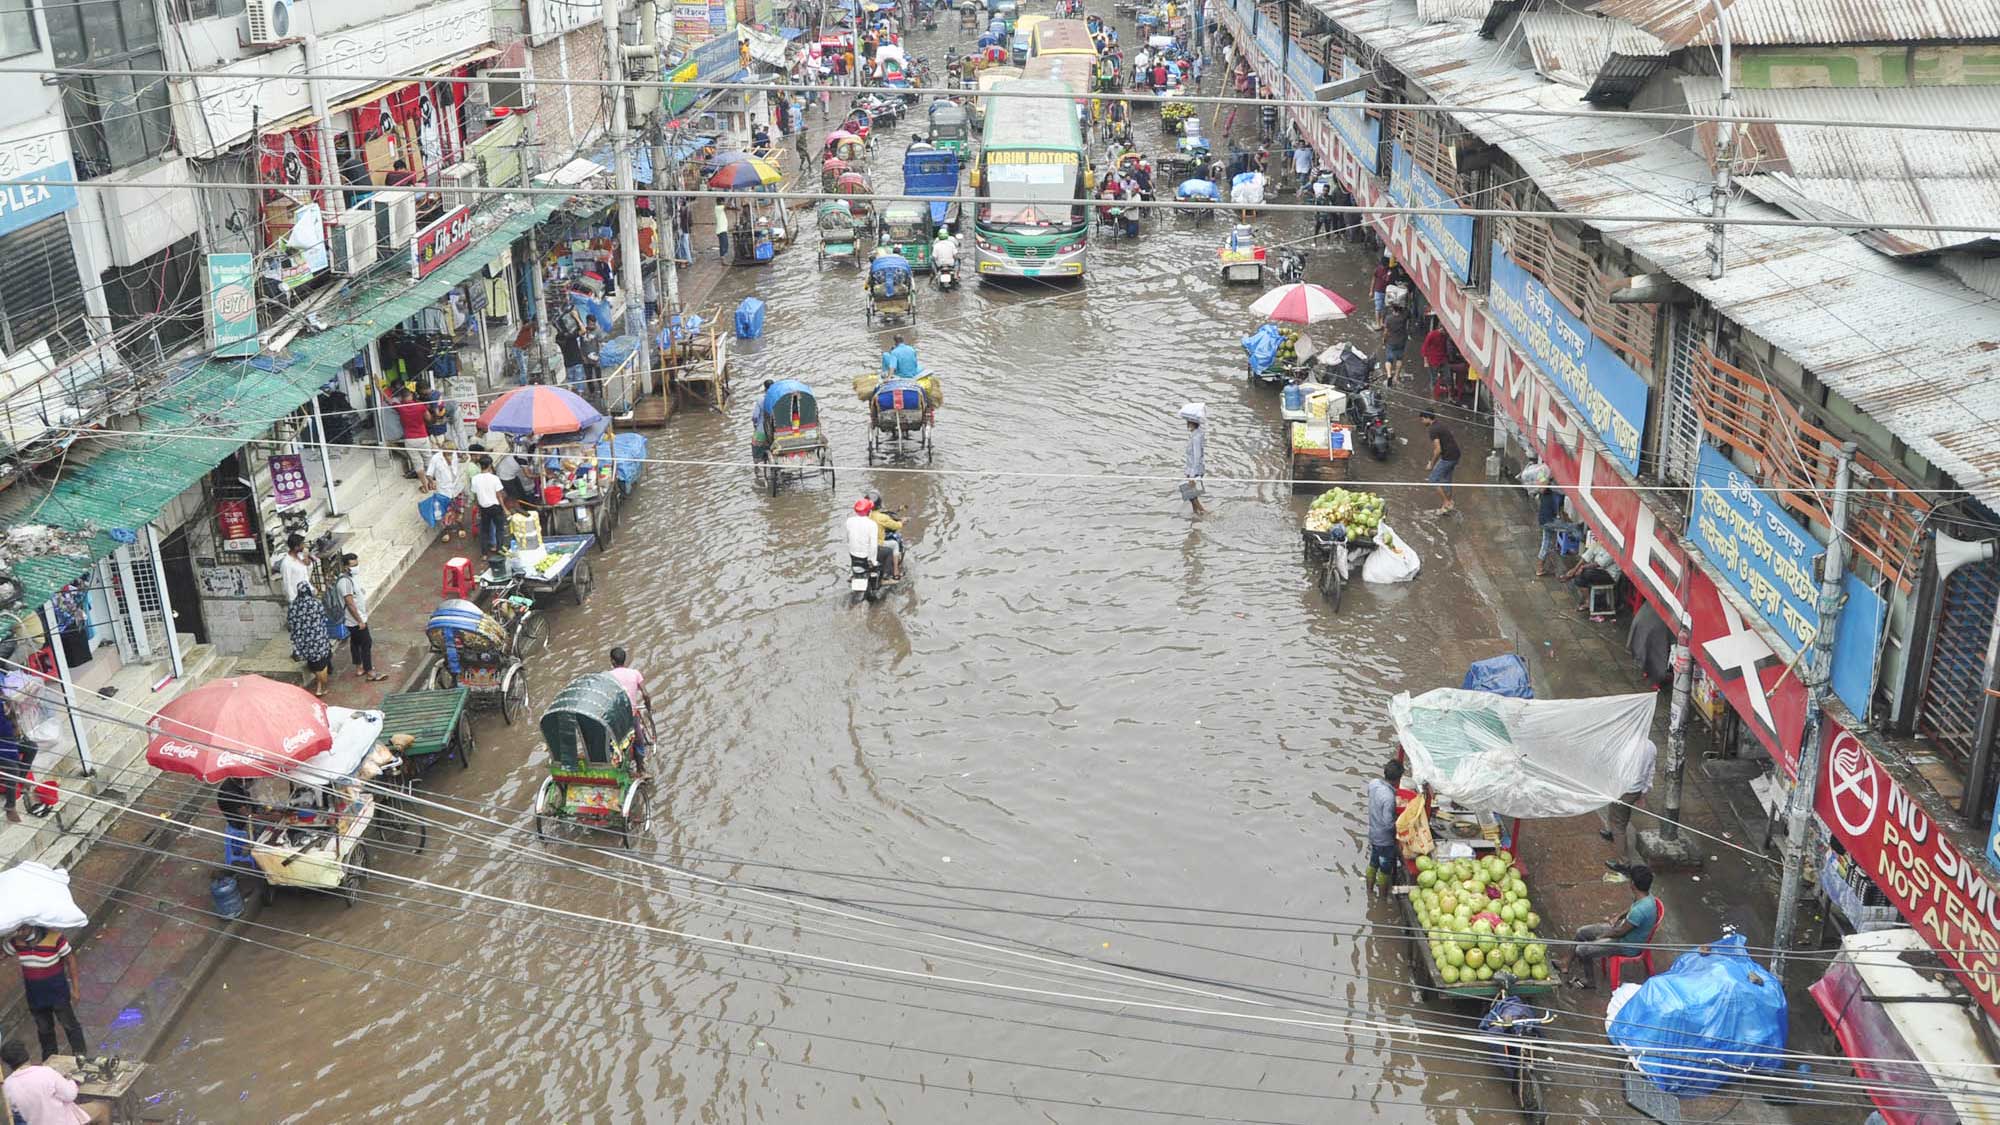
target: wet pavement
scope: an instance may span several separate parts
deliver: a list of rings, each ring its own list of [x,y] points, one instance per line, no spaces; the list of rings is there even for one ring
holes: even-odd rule
[[[855,266],[815,267],[813,231],[769,269],[727,271],[710,300],[727,308],[751,292],[768,302],[766,337],[740,346],[728,410],[686,409],[653,436],[650,465],[587,603],[555,605],[552,650],[532,663],[536,707],[620,643],[649,678],[661,723],[650,831],[634,855],[750,885],[811,891],[823,911],[737,889],[724,893],[567,842],[537,844],[527,812],[544,772],[532,726],[481,714],[472,768],[435,774],[432,792],[457,808],[421,855],[381,848],[382,877],[357,906],[288,895],[249,924],[155,1059],[167,1111],[184,1120],[1023,1122],[1146,1119],[1304,1122],[1355,1112],[1388,1122],[1505,1120],[1513,1106],[1491,1067],[1456,1040],[1381,1034],[1375,1026],[1451,1025],[1474,1013],[1417,995],[1388,910],[1363,898],[1364,785],[1392,752],[1385,703],[1394,692],[1457,685],[1468,662],[1516,644],[1560,694],[1638,690],[1636,675],[1614,657],[1622,629],[1579,622],[1535,594],[1518,492],[1464,492],[1468,515],[1438,518],[1415,443],[1380,466],[1390,522],[1426,561],[1413,585],[1355,588],[1333,614],[1299,565],[1298,527],[1308,499],[1279,484],[1213,484],[1208,516],[1193,520],[1173,495],[1184,440],[1179,404],[1208,404],[1210,476],[1251,481],[1288,475],[1276,393],[1245,382],[1239,345],[1260,288],[1218,285],[1214,255],[1224,227],[1154,217],[1139,241],[1094,245],[1088,283],[924,291],[914,327],[871,331]],[[847,389],[901,330],[946,382],[935,461],[922,472],[867,467],[865,411]],[[817,387],[839,477],[764,495],[744,467],[754,386],[787,376]],[[909,580],[877,606],[846,605],[839,520],[870,485],[909,518]],[[1596,919],[1624,892],[1603,882],[1590,824],[1567,821],[1525,853],[1575,892],[1554,908],[1564,926]],[[1588,1121],[1626,1115],[1608,1067],[1556,1076],[1557,1109]],[[1309,273],[1366,305],[1365,249],[1319,246]],[[439,547],[392,597],[414,615],[434,601]],[[1693,1119],[1788,1120],[1752,1097]],[[1487,442],[1468,419],[1461,481],[1477,481]],[[900,184],[900,143],[872,157],[878,188]],[[1047,960],[1006,959],[985,946],[1005,938],[1045,948]],[[1360,319],[1312,330],[1320,345],[1371,335]],[[1121,977],[1123,965],[1181,973],[1174,990]],[[1414,396],[1401,394],[1392,420],[1415,434]],[[1267,242],[1300,238],[1305,223],[1262,226]],[[918,39],[936,63],[953,32]],[[1579,1015],[1566,1030],[1588,1037],[1602,1026]],[[1141,137],[1157,143],[1157,117],[1141,112]]]

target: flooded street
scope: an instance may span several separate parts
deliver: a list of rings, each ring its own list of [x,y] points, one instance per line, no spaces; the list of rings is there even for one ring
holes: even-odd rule
[[[1212,483],[1209,515],[1192,521],[1172,494],[1185,440],[1179,405],[1208,404],[1210,478],[1270,479],[1289,473],[1275,391],[1245,384],[1239,344],[1260,286],[1221,287],[1214,253],[1227,227],[1152,214],[1138,242],[1093,241],[1088,282],[922,292],[914,328],[871,331],[856,266],[815,267],[813,225],[770,269],[733,271],[709,303],[725,311],[753,292],[769,304],[765,338],[739,347],[727,411],[686,410],[653,435],[650,465],[586,606],[556,605],[552,650],[531,662],[536,708],[621,643],[648,677],[661,724],[649,832],[635,856],[739,883],[725,892],[568,842],[537,843],[528,810],[545,771],[532,725],[481,714],[472,769],[434,774],[431,792],[459,807],[422,855],[377,853],[382,868],[434,888],[377,879],[357,905],[284,896],[228,955],[160,1061],[179,1120],[1077,1122],[1165,1117],[1235,1121],[1492,1121],[1509,1095],[1488,1066],[1448,1039],[1387,1041],[1356,1024],[1462,1018],[1409,988],[1406,946],[1362,931],[1399,919],[1363,898],[1364,786],[1391,752],[1385,704],[1394,691],[1458,684],[1465,647],[1502,632],[1425,489],[1389,488],[1389,520],[1426,560],[1415,585],[1357,588],[1334,615],[1298,561],[1304,504],[1283,485]],[[848,390],[900,329],[947,386],[927,472],[867,468],[865,409]],[[788,376],[817,388],[839,478],[764,495],[746,467],[755,387]],[[909,579],[877,606],[847,607],[839,521],[868,486],[909,519]],[[1309,277],[1367,305],[1366,249],[1315,247]],[[870,162],[878,189],[897,190],[908,125],[894,126]],[[1555,1091],[1564,1111],[1621,1108],[1610,1089]],[[1374,351],[1365,317],[1311,330],[1321,347],[1347,337]],[[1412,442],[1375,471],[1420,480],[1425,452]],[[1310,222],[1291,215],[1259,226],[1265,242],[1300,238]],[[1420,434],[1408,393],[1391,400],[1397,430]],[[1471,446],[1461,481],[1477,480],[1485,440],[1461,423]],[[1160,152],[1157,114],[1140,108],[1141,147]],[[1122,979],[1122,965],[1186,974],[1179,981]],[[935,64],[959,32],[916,37]],[[1046,949],[1032,960],[993,949],[1003,941]],[[750,885],[823,897],[759,897]]]

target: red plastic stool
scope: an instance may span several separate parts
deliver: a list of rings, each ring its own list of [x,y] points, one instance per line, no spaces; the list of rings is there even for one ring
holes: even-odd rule
[[[1646,948],[1636,955],[1613,956],[1606,959],[1605,970],[1611,988],[1615,990],[1622,982],[1622,974],[1635,964],[1643,965],[1650,980],[1655,974],[1652,948]],[[1656,900],[1659,904],[1659,913],[1654,925],[1643,940],[1643,944],[1650,946],[1658,934],[1666,912],[1664,900]]]
[[[442,596],[446,598],[456,598],[470,600],[473,596],[474,584],[472,562],[464,557],[451,557],[444,566],[443,573]]]

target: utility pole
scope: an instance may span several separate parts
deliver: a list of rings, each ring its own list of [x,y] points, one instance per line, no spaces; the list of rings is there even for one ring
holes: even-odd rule
[[[1734,122],[1718,122],[1717,153],[1711,197],[1711,215],[1718,221],[1726,217],[1732,185],[1732,173],[1737,129]],[[1724,0],[1711,0],[1720,41],[1721,94],[1719,116],[1733,117],[1732,50]],[[1727,226],[1719,221],[1712,228],[1708,251],[1710,259],[1709,279],[1720,279],[1725,275]]]
[[[1687,725],[1693,677],[1692,650],[1684,643],[1677,643],[1670,650],[1673,677],[1669,718],[1665,793],[1663,799],[1663,820],[1657,831],[1650,830],[1639,833],[1638,849],[1654,868],[1699,868],[1702,863],[1698,848],[1680,832],[1687,753]]]
[[[1786,961],[1797,914],[1804,865],[1809,846],[1811,812],[1824,759],[1821,751],[1824,701],[1829,692],[1832,659],[1842,598],[1848,499],[1856,443],[1846,441],[1840,449],[1832,515],[1832,535],[1825,554],[1818,605],[1819,625],[1807,654],[1803,681],[1808,693],[1797,776],[1785,808],[1787,831],[1781,887],[1774,933],[1772,966],[1782,986]]]
[[[614,156],[618,206],[620,245],[618,279],[625,298],[625,331],[636,338],[642,391],[650,391],[653,366],[652,352],[644,311],[642,262],[639,250],[628,112],[629,88],[614,90],[611,140]],[[609,74],[623,80],[627,71],[626,56],[620,45],[620,0],[603,0],[603,20]]]
[[[671,208],[671,199],[666,191],[670,176],[665,124],[671,106],[663,89],[658,106],[651,115],[647,128],[653,168],[653,208],[656,225],[655,245],[656,273],[660,280],[663,320],[680,311],[680,303],[675,250],[678,239],[677,215]],[[657,18],[645,20],[641,35],[657,61],[666,45],[659,43]],[[652,9],[652,0],[641,11]]]

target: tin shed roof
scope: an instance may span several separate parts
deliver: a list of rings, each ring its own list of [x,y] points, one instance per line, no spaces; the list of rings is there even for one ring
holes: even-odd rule
[[[1958,245],[1989,240],[1989,236],[1971,233],[1895,229],[1895,222],[1986,224],[2000,212],[2000,135],[1978,132],[1867,129],[1773,124],[1751,126],[1738,138],[1739,182],[1745,190],[1796,215],[1881,220],[1885,229],[1860,236],[1878,251],[1894,255],[1927,253]],[[1975,125],[2000,121],[2000,88],[1972,86],[1947,88],[1738,90],[1732,99],[1734,113],[1745,116]],[[1715,112],[1720,105],[1720,79],[1684,78],[1680,82],[1693,112]],[[1703,129],[1703,148],[1714,161],[1714,130]]]
[[[1698,224],[1610,222],[1591,215],[1650,213],[1704,218],[1711,173],[1703,158],[1645,122],[1592,115],[1531,119],[1459,112],[1460,125],[1508,154],[1555,204],[1681,282],[1730,319],[1775,345],[1988,505],[2000,504],[2000,302],[1968,287],[1941,270],[1885,257],[1837,230],[1731,227],[1728,272],[1719,280],[1707,278],[1707,228]],[[1476,24],[1420,24],[1410,0],[1310,0],[1418,83],[1434,102],[1491,108],[1585,109],[1573,89],[1548,82],[1520,63],[1504,44],[1479,39]],[[1769,204],[1742,198],[1730,210],[1734,217],[1790,217]]]
[[[1722,0],[1733,46],[1822,45],[2000,40],[2000,0]],[[1716,9],[1705,0],[1598,0],[1595,10],[1612,17],[1627,20],[1656,35],[1673,48],[1716,45],[1721,40],[1714,27]]]
[[[1529,44],[1538,71],[1552,80],[1581,89],[1589,90],[1613,54],[1631,57],[1664,58],[1671,52],[1657,37],[1624,21],[1558,10],[1528,13],[1521,17],[1521,28]]]

